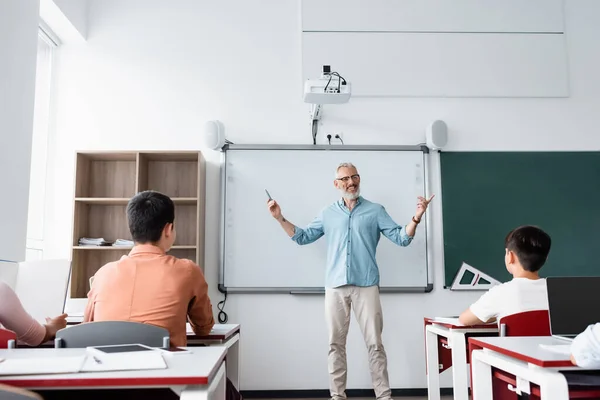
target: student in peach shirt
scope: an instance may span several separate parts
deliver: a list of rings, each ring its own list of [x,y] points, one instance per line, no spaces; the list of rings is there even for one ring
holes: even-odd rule
[[[201,268],[190,260],[177,258],[166,254],[175,241],[176,233],[174,225],[175,209],[172,200],[163,194],[153,191],[146,191],[138,194],[130,200],[127,209],[129,228],[135,244],[129,255],[123,256],[120,260],[106,264],[96,272],[91,289],[88,294],[88,301],[84,315],[84,322],[116,320],[145,323],[167,328],[170,333],[170,342],[172,346],[187,346],[186,324],[188,320],[196,335],[204,335],[209,333],[214,324],[211,301],[208,295],[208,286]]]

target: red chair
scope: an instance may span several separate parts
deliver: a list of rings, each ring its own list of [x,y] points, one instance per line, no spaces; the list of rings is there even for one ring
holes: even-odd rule
[[[511,315],[501,318],[499,322],[500,326],[500,336],[551,336],[549,313],[547,310],[534,310]]]
[[[0,329],[0,348],[14,348],[16,347],[16,343],[17,337],[16,333],[12,331],[4,329]]]

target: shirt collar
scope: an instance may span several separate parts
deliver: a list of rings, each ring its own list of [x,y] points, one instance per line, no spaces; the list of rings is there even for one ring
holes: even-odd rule
[[[347,208],[344,201],[344,199],[343,197],[338,200],[338,205],[342,207]],[[362,203],[363,199],[362,195],[357,198],[357,202],[356,204],[357,206]]]
[[[136,244],[130,252],[129,255],[132,256],[145,253],[148,254],[155,254],[164,255],[165,253],[162,249],[157,246],[150,244]]]

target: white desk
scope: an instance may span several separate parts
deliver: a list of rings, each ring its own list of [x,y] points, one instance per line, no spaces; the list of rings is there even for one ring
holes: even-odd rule
[[[30,375],[12,376],[0,376],[0,383],[35,390],[101,389],[136,388],[169,388],[179,395],[182,400],[225,400],[225,363],[226,347],[197,347],[189,349],[194,353],[169,356],[164,356],[168,369],[131,371],[93,372],[66,374]],[[77,356],[85,353],[85,349],[44,349],[16,349],[0,350],[0,358],[55,357]]]
[[[227,376],[235,387],[240,390],[239,382],[240,348],[240,324],[215,324],[213,328],[209,334],[205,336],[199,336],[195,335],[188,322],[187,327],[187,341],[189,347],[198,346],[223,346],[227,348],[226,365],[226,372]]]
[[[437,321],[433,318],[425,318],[425,332],[427,372],[428,400],[440,400],[440,390],[439,373],[449,367],[440,361],[440,347],[451,351],[451,358],[453,385],[454,400],[469,400],[469,382],[468,378],[469,374],[467,358],[467,337],[470,335],[492,335],[497,334],[498,330],[497,324],[488,324],[473,326],[466,326],[458,325],[458,319],[453,323],[448,318],[446,322],[441,322]],[[445,343],[441,342],[441,338],[445,338]]]
[[[201,346],[223,346],[227,348],[226,367],[226,374],[236,388],[240,390],[239,380],[240,380],[239,368],[240,362],[240,324],[215,324],[213,328],[209,334],[204,336],[199,336],[194,333],[189,323],[186,324],[187,342],[188,347]],[[83,322],[83,316],[76,315],[71,317],[67,317],[67,321],[68,325],[75,325]],[[46,343],[43,347],[54,347],[54,341]]]
[[[538,395],[532,389],[532,384],[539,385],[539,395],[542,400],[569,400],[569,388],[565,376],[558,370],[576,370],[581,368],[573,366],[568,355],[545,349],[539,345],[561,345],[568,344],[568,342],[548,336],[541,337],[481,337],[468,339],[471,346],[481,348],[473,351],[471,363],[473,379],[473,396],[478,400],[492,400],[493,396],[492,383],[492,367],[516,376],[516,386],[510,389],[519,394],[525,393]]]

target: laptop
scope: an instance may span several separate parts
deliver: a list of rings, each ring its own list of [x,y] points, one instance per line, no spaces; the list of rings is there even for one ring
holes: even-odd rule
[[[600,277],[546,277],[549,306],[549,312],[551,335],[556,338],[562,339],[570,342],[590,325],[600,322]]]
[[[45,317],[49,317],[53,318],[62,314],[65,309],[68,293],[71,268],[71,261],[67,260],[37,260],[33,261],[20,262],[19,267],[15,292],[21,301],[22,305],[33,318],[42,324],[45,323]]]

